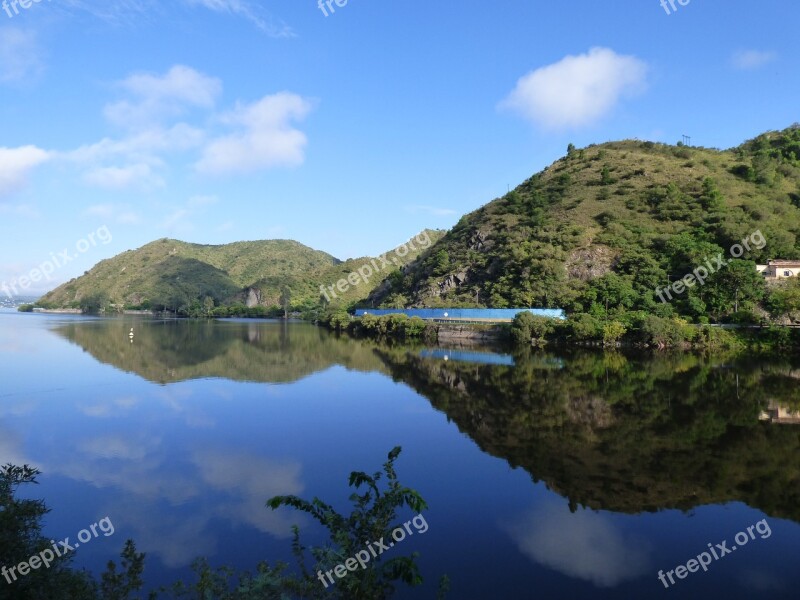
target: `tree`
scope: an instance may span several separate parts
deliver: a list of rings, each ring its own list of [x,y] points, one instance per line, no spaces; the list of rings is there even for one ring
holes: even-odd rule
[[[620,339],[621,339],[626,332],[625,326],[621,323],[617,321],[610,321],[603,326],[603,340],[605,345],[614,345]]]
[[[442,249],[433,256],[433,269],[434,275],[444,275],[449,271],[450,265],[450,259],[449,254],[446,250]]]
[[[601,172],[601,185],[609,185],[615,182],[611,176],[611,172],[608,165],[603,165]]]
[[[145,554],[137,554],[134,543],[129,540],[122,555],[122,570],[118,572],[114,563],[110,561],[107,572],[103,575],[101,587],[86,571],[78,571],[70,569],[71,553],[51,558],[48,568],[39,568],[13,582],[13,588],[0,579],[0,600],[36,600],[43,598],[50,600],[128,600],[132,598],[130,594],[142,588],[141,576]],[[16,494],[21,486],[36,484],[40,471],[27,465],[19,466],[8,464],[0,468],[0,566],[12,566],[28,560],[33,556],[52,554],[50,538],[42,533],[42,520],[49,511],[43,500],[19,499]]]
[[[783,282],[772,290],[766,302],[769,311],[772,317],[777,320],[787,318],[793,321],[800,320],[800,278],[793,278],[793,279]]]
[[[741,303],[758,301],[765,296],[765,283],[763,277],[757,272],[755,264],[751,261],[731,260],[727,267],[713,275],[698,293],[712,311],[718,315],[729,311],[738,312]]]
[[[98,314],[104,310],[109,301],[108,297],[104,294],[100,293],[96,293],[85,297],[80,300],[79,304],[81,311],[85,314]]]
[[[290,307],[291,301],[291,291],[288,286],[284,285],[281,290],[280,300],[281,306],[284,311],[284,318],[288,320],[288,315]]]
[[[346,517],[318,498],[308,501],[295,496],[275,496],[266,503],[273,510],[286,506],[307,513],[327,529],[330,535],[331,544],[324,547],[310,548],[315,563],[310,570],[305,566],[304,547],[300,545],[298,531],[295,527],[295,552],[306,580],[312,590],[318,592],[321,587],[313,573],[329,571],[342,561],[342,557],[352,557],[363,551],[367,543],[377,540],[392,540],[391,534],[398,522],[397,510],[407,506],[419,514],[428,507],[419,492],[399,484],[394,464],[401,452],[401,447],[395,447],[388,455],[388,460],[383,466],[383,470],[372,475],[362,472],[352,472],[348,484],[356,490],[350,497],[354,507],[350,515]],[[348,573],[347,577],[337,581],[337,598],[373,600],[383,600],[392,596],[395,580],[414,586],[422,583],[415,554],[409,557],[397,556],[384,560],[379,555],[373,558],[369,569],[361,569]],[[379,487],[380,480],[386,476],[385,490]]]
[[[706,177],[703,182],[703,192],[700,199],[703,208],[710,211],[714,211],[722,209],[724,205],[724,198],[718,188],[715,180],[709,177]]]
[[[630,278],[626,276],[621,276],[613,272],[609,272],[591,282],[589,288],[585,294],[585,299],[595,301],[604,308],[605,314],[608,314],[610,308],[614,308],[627,309],[632,307],[638,298],[638,295],[632,286]]]
[[[210,296],[205,296],[203,302],[203,306],[204,312],[207,317],[211,316],[215,307],[215,303],[214,299]]]
[[[555,323],[553,319],[534,314],[528,311],[524,311],[517,314],[514,319],[511,327],[514,340],[521,345],[544,345],[547,336],[555,330]]]

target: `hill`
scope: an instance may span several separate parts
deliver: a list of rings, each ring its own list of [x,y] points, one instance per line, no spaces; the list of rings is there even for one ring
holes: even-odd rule
[[[610,309],[639,310],[669,316],[675,313],[691,316],[716,315],[756,304],[761,297],[762,278],[746,275],[756,267],[747,261],[800,258],[800,125],[780,132],[770,132],[729,151],[630,140],[594,145],[579,150],[569,145],[568,154],[509,193],[465,216],[418,263],[369,297],[369,303],[386,307],[480,306],[495,307],[524,306],[557,307],[576,312],[608,313]],[[679,279],[710,258],[728,249],[759,230],[768,243],[763,249],[752,247],[731,267],[667,305],[659,301],[655,290]]]
[[[369,257],[342,261],[328,254],[289,240],[271,240],[240,242],[223,245],[198,245],[170,239],[161,239],[100,262],[82,276],[64,284],[48,293],[37,302],[39,306],[54,308],[82,308],[90,313],[107,306],[185,312],[195,309],[242,305],[250,307],[275,308],[281,304],[282,291],[288,287],[291,307],[312,307],[319,303],[321,285],[331,285],[373,259]],[[425,247],[417,246],[391,264],[391,268],[375,274],[371,282],[375,286],[395,271],[411,262],[444,233],[426,230],[417,236],[430,240]],[[357,285],[338,295],[343,302],[365,299],[373,285]]]

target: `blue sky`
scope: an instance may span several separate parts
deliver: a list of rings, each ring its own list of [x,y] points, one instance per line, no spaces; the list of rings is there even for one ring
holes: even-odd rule
[[[504,1],[500,2],[352,0],[325,15],[315,0],[44,0],[14,9],[8,0],[11,17],[0,7],[0,282],[13,281],[66,248],[77,257],[29,290],[38,293],[81,273],[100,260],[166,236],[209,245],[247,239],[294,239],[343,259],[386,251],[426,227],[449,228],[464,214],[497,197],[563,155],[570,141],[578,146],[628,137],[673,143],[687,133],[697,145],[727,149],[766,130],[784,128],[800,120],[797,19],[800,8],[789,0],[694,0],[673,10],[654,0]],[[87,235],[106,226],[111,242],[86,244]]]

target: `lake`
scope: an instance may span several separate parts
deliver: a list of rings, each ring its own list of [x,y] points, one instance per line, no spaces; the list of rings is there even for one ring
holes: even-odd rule
[[[50,509],[44,531],[55,540],[71,536],[106,516],[114,524],[114,535],[97,537],[76,552],[74,565],[99,573],[130,537],[146,555],[147,590],[191,575],[190,563],[201,555],[214,564],[252,570],[260,560],[291,562],[291,526],[298,523],[304,543],[323,542],[322,529],[300,512],[266,509],[265,500],[281,493],[320,498],[349,513],[347,477],[353,470],[378,471],[392,447],[403,446],[396,466],[401,483],[419,491],[430,507],[423,513],[429,530],[409,536],[389,552],[404,555],[417,551],[425,584],[419,588],[398,587],[397,599],[435,598],[438,578],[447,573],[452,583],[449,600],[544,598],[548,599],[737,598],[797,598],[800,580],[800,424],[791,422],[800,406],[800,357],[771,358],[576,351],[515,352],[389,344],[339,337],[307,323],[253,321],[176,321],[27,314],[0,311],[0,463],[31,464],[41,469],[40,484],[24,490],[27,497],[45,499]],[[696,560],[705,551],[710,561],[705,572]]]

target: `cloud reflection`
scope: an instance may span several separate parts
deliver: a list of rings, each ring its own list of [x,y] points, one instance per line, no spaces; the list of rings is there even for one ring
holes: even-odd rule
[[[575,513],[571,513],[566,505],[551,505],[534,509],[508,524],[504,527],[523,553],[534,562],[573,578],[588,581],[599,587],[613,587],[625,581],[635,579],[647,573],[650,568],[650,550],[642,540],[625,535],[616,528],[609,517],[597,512],[580,509]]]
[[[223,451],[211,451],[206,449],[195,452],[194,459],[203,481],[220,491],[226,492],[226,500],[222,501],[219,507],[220,513],[234,522],[246,522],[263,532],[286,538],[291,536],[291,525],[298,522],[298,514],[283,510],[273,511],[265,507],[266,500],[277,495],[300,495],[304,488],[300,480],[302,468],[299,462],[294,461],[278,462],[267,458]]]

